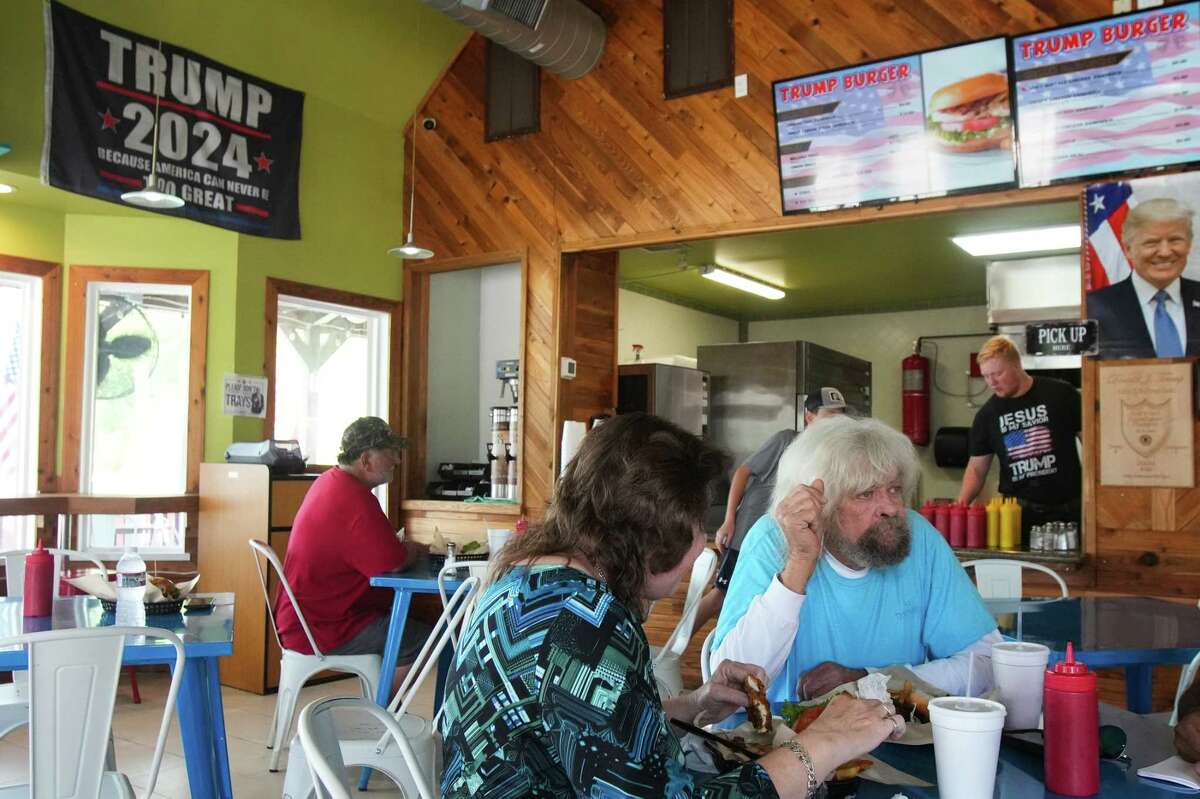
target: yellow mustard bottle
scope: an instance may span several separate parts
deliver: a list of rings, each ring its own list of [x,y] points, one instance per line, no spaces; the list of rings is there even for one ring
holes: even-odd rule
[[[1011,549],[1021,549],[1023,542],[1022,529],[1023,531],[1022,520],[1022,509],[1018,499],[1014,497],[1011,500],[1013,508],[1013,539]]]
[[[1015,521],[1015,500],[1011,498],[1004,498],[999,511],[1000,523],[1000,549],[1010,550],[1016,548]]]
[[[999,547],[1000,539],[1000,512],[1001,500],[999,496],[993,496],[986,505],[987,523],[987,531],[986,546],[990,549],[995,549]]]

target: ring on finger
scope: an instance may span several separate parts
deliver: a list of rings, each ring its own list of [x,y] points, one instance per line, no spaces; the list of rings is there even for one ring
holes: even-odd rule
[[[892,723],[894,728],[895,733],[901,733],[901,721],[899,715],[892,714],[887,717]]]

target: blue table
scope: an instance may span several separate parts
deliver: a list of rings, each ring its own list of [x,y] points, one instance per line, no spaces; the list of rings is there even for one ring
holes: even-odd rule
[[[1101,704],[1101,723],[1122,726],[1128,738],[1127,753],[1133,763],[1128,766],[1114,761],[1102,761],[1100,765],[1101,788],[1099,796],[1126,799],[1163,799],[1179,796],[1179,789],[1164,783],[1137,777],[1136,769],[1158,762],[1174,753],[1172,730],[1164,722],[1152,720],[1112,706]],[[1045,789],[1042,753],[1034,747],[1027,748],[1002,738],[994,797],[1006,799],[1047,799],[1060,796]],[[908,746],[886,743],[870,755],[914,776],[936,784],[936,770],[933,746]],[[862,799],[890,799],[898,790],[912,799],[931,799],[940,795],[935,788],[895,787],[864,781],[857,795]]]
[[[170,630],[183,639],[186,658],[177,701],[177,712],[191,795],[194,799],[232,799],[232,791],[217,658],[232,654],[234,594],[211,594],[216,605],[212,612],[201,614],[173,614],[147,617],[150,625]],[[0,638],[42,631],[114,626],[113,614],[105,613],[97,598],[76,596],[55,600],[51,617],[23,618],[23,604],[20,598],[0,597]],[[127,636],[123,659],[123,665],[174,664],[176,655],[173,645],[163,639]],[[25,649],[21,648],[0,649],[0,670],[23,670],[28,668]]]
[[[1100,704],[1100,720],[1102,724],[1113,724],[1125,730],[1128,740],[1126,752],[1132,762],[1128,765],[1113,761],[1100,761],[1101,790],[1098,796],[1125,799],[1170,799],[1184,793],[1195,796],[1194,792],[1164,783],[1137,777],[1137,769],[1160,761],[1174,753],[1172,729],[1161,721],[1141,716],[1110,705]],[[1021,744],[1004,737],[1002,741],[993,796],[997,799],[1055,799],[1059,794],[1049,792],[1045,787],[1042,754],[1037,745]],[[891,786],[863,780],[857,792],[858,799],[889,799],[897,793],[905,794],[910,799],[937,799],[934,746],[910,746],[888,743],[868,754],[936,787]],[[737,713],[726,724],[734,726],[745,721],[744,713]],[[772,707],[778,716],[781,704],[777,703]]]
[[[985,600],[986,605],[996,618],[1000,632],[1009,638],[1045,644],[1051,651],[1051,664],[1064,658],[1067,641],[1073,642],[1076,658],[1094,668],[1121,667],[1126,671],[1126,708],[1136,713],[1150,713],[1153,671],[1156,665],[1189,663],[1200,650],[1200,612],[1194,604],[1183,604],[1147,597],[1083,597],[1048,600]]]

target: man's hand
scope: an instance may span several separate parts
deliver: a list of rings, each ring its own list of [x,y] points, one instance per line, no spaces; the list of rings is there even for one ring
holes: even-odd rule
[[[1189,762],[1194,763],[1200,760],[1200,709],[1181,716],[1175,729],[1174,740],[1178,755]]]
[[[715,533],[715,543],[719,554],[723,555],[731,542],[734,530],[734,520],[727,517]]]
[[[810,485],[799,485],[774,510],[774,517],[785,537],[788,547],[788,560],[780,577],[785,586],[797,593],[803,593],[807,583],[821,555],[823,544],[822,514],[825,506],[823,480],[817,479]]]
[[[856,681],[866,676],[868,672],[864,669],[851,669],[834,662],[828,661],[819,664],[807,672],[801,677],[797,687],[797,692],[800,700],[805,701],[818,697],[837,687],[846,683]]]

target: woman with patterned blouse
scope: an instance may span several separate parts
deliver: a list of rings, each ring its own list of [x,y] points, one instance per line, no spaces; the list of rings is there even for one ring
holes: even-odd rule
[[[543,523],[509,542],[496,560],[491,583],[482,594],[459,647],[441,721],[444,797],[694,796],[806,796],[840,764],[903,732],[903,722],[883,702],[837,701],[805,732],[751,764],[703,783],[685,769],[682,749],[669,724],[671,718],[708,724],[726,718],[749,701],[741,687],[747,674],[766,679],[760,667],[726,661],[699,690],[663,701],[658,695],[642,621],[649,602],[670,596],[705,544],[701,522],[726,461],[721,453],[667,421],[640,413],[619,416],[592,431],[560,480]]]

